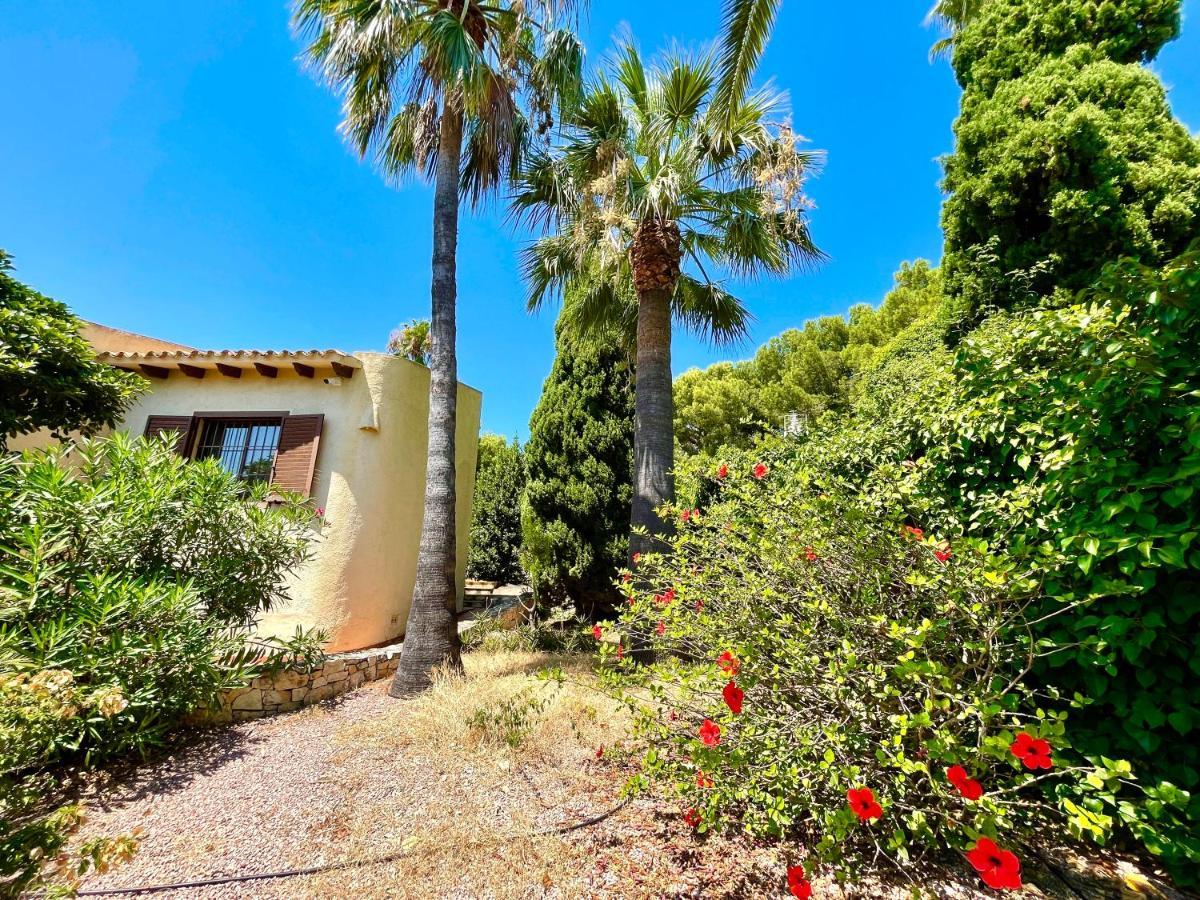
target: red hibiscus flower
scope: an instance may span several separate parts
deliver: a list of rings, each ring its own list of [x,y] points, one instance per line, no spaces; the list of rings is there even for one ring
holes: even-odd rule
[[[798,864],[787,869],[787,880],[789,889],[792,895],[799,900],[809,900],[812,896],[812,887],[806,876],[802,865]]]
[[[602,758],[604,751],[604,746],[600,745],[595,754],[595,758],[598,759]]]
[[[805,547],[804,550],[805,559],[810,562],[815,561],[818,557],[816,553],[812,547]]]
[[[883,812],[881,807],[876,801],[872,790],[868,788],[852,788],[847,793],[848,802],[853,812],[863,821],[881,818]]]
[[[700,823],[700,816],[698,812],[695,808],[690,808],[684,813],[683,818],[684,822],[691,828],[696,828]]]
[[[947,768],[946,773],[947,780],[953,785],[964,798],[972,801],[980,799],[983,793],[981,783],[969,777],[965,769],[960,765],[955,765]]]
[[[678,718],[678,713],[676,710],[672,709],[669,714],[670,721],[676,721]]]
[[[905,525],[902,530],[905,533],[919,541],[924,539],[924,532],[921,528],[913,526]]]
[[[934,551],[934,555],[938,562],[944,564],[952,557],[952,549],[947,545],[946,547]]]
[[[664,592],[662,596],[664,603],[669,603],[675,600],[676,596],[676,591],[672,588]]]
[[[1010,747],[1010,752],[1022,761],[1026,768],[1033,770],[1038,769],[1050,769],[1053,765],[1051,744],[1043,739],[1035,739],[1026,732],[1020,732]]]
[[[656,631],[657,635],[661,636],[665,634],[665,622],[660,620],[656,626]]]
[[[1000,849],[993,841],[985,837],[981,837],[970,852],[966,854],[968,860],[988,886],[1000,890],[1016,890],[1021,888],[1020,863],[1016,855],[1009,851]]]
[[[706,776],[704,772],[697,770],[696,784],[698,788],[705,789],[712,788],[714,784],[713,780],[707,776]]]
[[[622,576],[622,581],[628,584],[631,580],[631,573],[624,573]]]
[[[717,471],[717,478],[724,480],[728,475],[728,467],[726,464],[722,464]]]
[[[703,608],[703,600],[697,600],[694,605],[695,612],[700,613]]]
[[[733,680],[727,683],[722,692],[724,701],[731,711],[735,714],[741,714],[744,695],[744,691],[737,686]]]
[[[723,673],[730,677],[736,676],[740,670],[740,661],[733,655],[731,651],[726,651],[718,657],[717,662],[718,666]]]
[[[706,746],[715,746],[719,744],[721,731],[720,727],[709,719],[705,719],[699,729],[699,736],[702,742]]]
[[[624,656],[623,644],[619,643],[617,649],[616,654],[617,660],[623,660]]]
[[[641,557],[641,552],[635,552],[632,556],[632,561],[633,565],[637,565]]]
[[[593,626],[592,633],[594,639],[598,641],[602,638],[602,628],[598,624]]]
[[[767,475],[769,470],[767,466],[762,463],[758,463],[753,468],[752,473],[754,478],[761,480]]]

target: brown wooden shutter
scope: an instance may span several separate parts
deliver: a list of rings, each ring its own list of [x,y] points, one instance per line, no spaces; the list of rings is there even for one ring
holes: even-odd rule
[[[165,432],[173,432],[177,433],[176,452],[183,456],[187,455],[189,448],[189,439],[192,431],[193,417],[189,416],[173,416],[153,415],[148,417],[144,433],[145,438],[154,438]]]
[[[310,493],[323,423],[323,414],[307,415],[289,415],[283,421],[272,478],[273,485],[282,490],[298,492],[306,496]]]

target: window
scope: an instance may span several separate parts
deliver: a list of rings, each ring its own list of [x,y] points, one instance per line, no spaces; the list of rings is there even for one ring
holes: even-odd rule
[[[279,443],[282,425],[282,418],[239,418],[233,419],[205,418],[200,420],[200,434],[195,455],[196,459],[217,459],[222,467],[240,478],[250,481],[267,481],[271,476]]]

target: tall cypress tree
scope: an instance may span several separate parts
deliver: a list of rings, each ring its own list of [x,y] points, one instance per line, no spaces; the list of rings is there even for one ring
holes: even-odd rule
[[[618,568],[624,564],[628,546],[628,511],[631,500],[634,396],[631,370],[626,352],[615,341],[603,344],[570,336],[560,323],[557,331],[555,360],[530,424],[530,437],[525,449],[527,480],[522,512],[522,563],[540,596],[572,601],[579,613],[590,618],[607,613],[620,598],[613,585]]]
[[[467,569],[468,577],[504,583],[519,583],[523,577],[519,556],[521,540],[520,503],[524,484],[524,475],[521,449],[515,437],[510,444],[504,437],[486,433],[480,438]]]
[[[1074,291],[1092,284],[1105,262],[1127,255],[1154,266],[1181,252],[1200,229],[1200,145],[1171,114],[1161,82],[1144,65],[1178,32],[1181,0],[989,0],[956,38],[952,65],[963,92],[961,114],[955,125],[956,152],[945,160],[947,199],[943,213],[947,291],[959,313],[979,314],[990,306],[1006,308],[1062,290]]]

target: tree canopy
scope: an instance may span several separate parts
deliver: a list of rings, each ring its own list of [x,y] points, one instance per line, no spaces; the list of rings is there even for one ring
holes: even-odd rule
[[[94,350],[79,333],[81,323],[65,305],[37,292],[10,276],[11,265],[9,255],[0,249],[0,450],[9,437],[47,427],[58,437],[75,430],[89,436],[104,428],[114,426],[145,383],[139,376],[96,362]]]
[[[894,285],[878,308],[863,303],[853,306],[846,316],[827,316],[809,322],[801,329],[791,329],[770,340],[749,360],[689,370],[676,379],[676,435],[680,448],[689,453],[714,453],[723,445],[746,447],[758,436],[796,426],[809,427],[827,410],[844,409],[853,379],[871,364],[883,346],[917,321],[934,316],[941,304],[941,274],[924,260],[904,264],[896,274]]]

